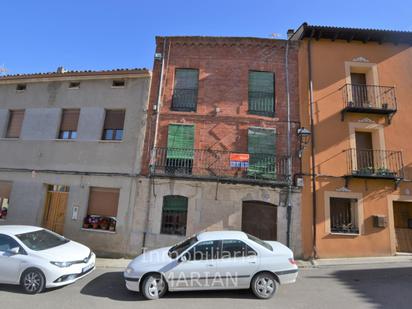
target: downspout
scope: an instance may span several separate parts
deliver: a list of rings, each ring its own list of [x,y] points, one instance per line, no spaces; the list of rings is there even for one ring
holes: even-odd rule
[[[292,210],[291,196],[292,192],[292,167],[291,144],[291,113],[290,100],[289,77],[289,67],[288,63],[289,45],[289,40],[286,41],[285,58],[285,68],[286,90],[287,116],[287,175],[288,173],[287,180],[288,184],[287,193],[286,207],[287,225],[287,246],[290,247],[291,243],[291,232]]]
[[[162,96],[164,69],[165,60],[166,46],[167,38],[165,37],[163,42],[162,57],[161,67],[160,74],[160,80],[159,84],[157,101],[156,108],[156,112],[155,129],[153,147],[151,151],[151,154],[149,166],[149,180],[148,191],[147,210],[145,222],[145,228],[143,234],[142,247],[143,251],[146,245],[146,240],[149,227],[150,212],[151,196],[151,189],[153,185],[153,192],[155,195],[154,188],[154,179],[152,183],[152,174],[154,170],[155,165],[156,151],[158,135],[160,114],[162,100]]]
[[[311,52],[311,37],[308,41],[308,64],[309,84],[310,106],[310,111],[311,145],[311,169],[312,191],[312,205],[313,211],[312,223],[313,243],[312,254],[312,258],[317,259],[317,234],[316,229],[317,207],[316,184],[315,166],[316,168],[315,159],[315,140],[314,117],[314,109],[313,104],[314,106],[313,89],[312,70],[312,66],[311,59],[312,61]]]

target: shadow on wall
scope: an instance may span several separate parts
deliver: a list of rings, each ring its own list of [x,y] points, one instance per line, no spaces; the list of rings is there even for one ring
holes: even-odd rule
[[[359,297],[364,299],[373,306],[373,308],[412,308],[412,294],[410,293],[412,273],[412,268],[408,267],[404,267],[402,268],[387,268],[352,270],[343,270],[335,272],[332,276],[336,277],[345,287],[356,293]]]

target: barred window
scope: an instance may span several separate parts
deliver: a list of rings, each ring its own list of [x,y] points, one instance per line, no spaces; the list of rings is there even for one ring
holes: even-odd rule
[[[183,196],[170,195],[168,196],[164,196],[163,201],[162,223],[161,226],[161,233],[165,234],[186,236],[187,216],[188,198]]]
[[[176,69],[175,74],[175,82],[173,95],[172,102],[172,110],[181,111],[196,111],[197,106],[198,88],[199,71],[196,69]]]
[[[350,233],[359,234],[359,229],[357,219],[357,200],[349,198],[339,198],[332,197],[330,200],[330,215],[331,233]]]
[[[248,131],[248,150],[250,157],[249,162],[248,175],[255,178],[263,178],[276,179],[276,132],[274,129],[270,129],[255,127],[251,127]]]
[[[249,79],[248,100],[249,104],[248,108],[248,112],[251,114],[273,117],[275,111],[274,104],[274,100],[275,94],[274,89],[275,81],[274,74],[270,72],[249,71]]]

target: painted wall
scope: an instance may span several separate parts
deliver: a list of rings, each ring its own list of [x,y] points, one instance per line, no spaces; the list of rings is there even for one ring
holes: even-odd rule
[[[82,80],[80,89],[68,89],[69,81],[56,81],[27,83],[27,88],[23,93],[15,90],[16,84],[8,84],[0,83],[0,130],[7,125],[8,117],[4,116],[8,109],[26,109],[20,139],[0,139],[0,167],[14,168],[39,169],[92,172],[140,173],[140,159],[145,131],[147,102],[150,83],[150,76],[146,75],[135,78],[128,77],[125,88],[112,88],[111,84],[114,77],[97,80]],[[101,141],[105,109],[126,109],[124,132],[124,137],[122,141]],[[78,126],[78,140],[57,140],[61,116],[62,108],[81,108]]]
[[[364,43],[353,41],[349,43],[345,41],[312,40],[312,69],[313,81],[316,167],[314,172],[316,173],[317,223],[317,252],[319,257],[353,256],[374,256],[394,254],[393,220],[391,198],[410,195],[411,189],[410,178],[411,180],[412,149],[407,132],[412,130],[410,119],[412,113],[410,85],[412,84],[412,47],[386,43],[381,45],[373,42]],[[348,196],[354,193],[361,194],[363,203],[361,236],[333,235],[326,232],[325,213],[325,201],[327,192],[339,192],[345,184],[343,177],[347,172],[346,150],[353,147],[354,137],[353,127],[381,130],[381,148],[388,150],[402,150],[405,169],[405,181],[396,189],[393,181],[383,180],[350,180]],[[346,114],[344,121],[341,121],[341,111],[343,107],[342,93],[338,89],[347,83],[347,73],[345,69],[345,62],[351,62],[355,65],[361,56],[367,65],[376,64],[378,84],[382,86],[395,86],[398,109],[390,125],[384,117],[370,114]],[[309,90],[307,48],[308,40],[301,43],[299,54],[299,64],[301,111],[302,125],[309,128]],[[310,178],[306,175],[302,201],[303,208],[302,213],[304,220],[303,236],[305,255],[310,256],[312,252],[312,202]],[[389,220],[389,226],[385,228],[373,228],[372,215],[385,215]],[[309,173],[310,148],[304,152],[303,165],[306,173]],[[358,65],[365,65],[364,61]]]

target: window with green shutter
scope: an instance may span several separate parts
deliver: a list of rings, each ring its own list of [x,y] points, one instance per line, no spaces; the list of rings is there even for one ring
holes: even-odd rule
[[[198,91],[198,87],[199,71],[196,69],[176,69],[175,74],[175,81],[173,94],[172,101],[172,110],[181,111],[196,111],[197,103]]]
[[[166,169],[168,173],[176,173],[191,174],[194,154],[194,125],[186,125],[170,124],[168,127],[168,140],[167,144],[166,165]]]
[[[273,117],[275,109],[274,108],[274,96],[275,98],[274,88],[275,82],[274,77],[274,73],[268,72],[249,71],[249,77],[248,100],[249,104],[248,109],[249,114],[254,114]]]
[[[250,155],[249,162],[248,175],[252,177],[259,178],[268,178],[272,179],[276,178],[276,132],[274,129],[256,128],[249,128],[248,133],[248,151]]]
[[[188,198],[183,196],[173,195],[169,195],[163,197],[163,209],[162,216],[161,233],[165,234],[180,235],[185,236],[186,234],[187,216]]]

